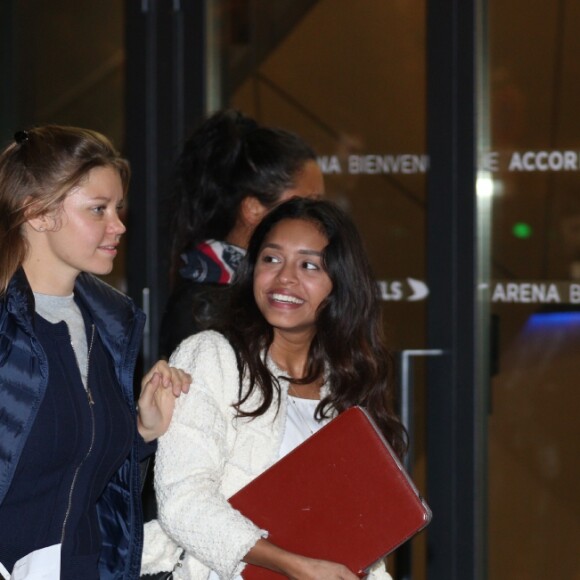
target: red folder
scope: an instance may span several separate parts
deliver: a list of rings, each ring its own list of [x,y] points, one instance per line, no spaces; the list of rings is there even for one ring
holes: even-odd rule
[[[362,578],[370,566],[391,552],[427,525],[431,518],[431,512],[391,448],[367,413],[361,407],[353,407],[334,419],[230,498],[230,504],[259,526],[269,532],[269,541],[284,549],[310,557],[342,563]],[[248,580],[277,580],[284,576],[259,566],[247,565],[241,575]]]

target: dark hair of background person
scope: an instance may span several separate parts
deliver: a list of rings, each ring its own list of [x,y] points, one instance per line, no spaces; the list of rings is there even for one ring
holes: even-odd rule
[[[111,167],[119,173],[124,191],[126,195],[130,177],[130,169],[126,160],[122,158],[107,138],[96,132],[82,128],[52,125],[45,125],[16,133],[15,140],[0,153],[0,296],[5,292],[11,278],[23,262],[27,251],[26,242],[22,232],[22,225],[28,220],[57,209],[64,201],[69,192],[86,178],[91,170],[98,167]]]
[[[210,326],[222,312],[230,290],[230,280],[220,281],[206,271],[207,252],[199,247],[209,240],[231,246],[229,267],[235,270],[234,262],[240,259],[255,227],[267,212],[291,195],[316,196],[324,194],[323,176],[318,166],[315,153],[309,145],[297,135],[288,131],[263,126],[241,112],[230,109],[216,112],[201,124],[187,140],[175,167],[174,186],[166,206],[171,220],[172,243],[170,273],[171,293],[164,309],[159,332],[160,354],[167,359],[183,339]]]
[[[247,372],[250,379],[250,388],[244,392],[240,390],[238,402],[234,405],[239,416],[259,417],[273,403],[275,390],[279,391],[279,385],[272,378],[264,362],[262,354],[273,342],[273,329],[261,313],[254,298],[253,285],[254,268],[265,238],[277,223],[288,219],[305,220],[314,224],[329,239],[323,257],[324,265],[333,285],[331,293],[319,308],[316,325],[316,333],[311,345],[306,376],[300,380],[288,379],[297,384],[309,384],[326,373],[331,393],[322,399],[317,409],[317,416],[326,416],[331,406],[339,413],[355,405],[360,405],[366,408],[396,452],[402,457],[406,448],[406,432],[394,411],[393,359],[384,342],[377,286],[359,232],[350,218],[333,202],[300,198],[294,198],[281,204],[267,215],[257,227],[251,239],[246,257],[240,266],[231,294],[230,310],[222,324],[216,327],[231,341],[238,360],[240,379]],[[243,411],[242,407],[256,387],[262,394],[262,405],[251,411]]]
[[[181,253],[207,239],[224,240],[235,225],[242,200],[249,196],[255,197],[268,209],[274,207],[284,191],[292,188],[296,176],[307,161],[316,160],[315,152],[298,136],[285,130],[261,126],[254,120],[237,111],[231,109],[217,112],[207,119],[190,137],[185,144],[176,165],[174,186],[169,202],[172,219],[171,280],[174,286],[179,279],[179,269],[182,264]]]

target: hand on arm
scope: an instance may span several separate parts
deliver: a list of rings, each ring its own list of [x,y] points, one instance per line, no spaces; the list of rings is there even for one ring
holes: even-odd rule
[[[352,572],[344,565],[328,561],[309,558],[289,552],[278,547],[264,539],[260,539],[243,559],[247,563],[261,566],[285,575],[289,578],[296,580],[318,580],[322,578],[326,580],[357,580],[358,576]]]
[[[191,376],[183,371],[174,367],[170,367],[166,361],[158,361],[143,378],[141,384],[141,392],[138,402],[138,429],[140,434],[146,442],[150,442],[165,433],[169,425],[172,416],[176,398],[180,396],[182,392],[188,393],[191,382]]]

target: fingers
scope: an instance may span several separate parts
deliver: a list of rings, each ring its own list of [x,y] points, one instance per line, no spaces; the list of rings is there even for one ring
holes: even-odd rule
[[[137,404],[137,421],[139,432],[145,441],[150,441],[157,438],[166,432],[174,410],[176,398],[173,393],[172,389],[163,387],[162,374],[155,372],[143,388]]]
[[[182,392],[187,393],[189,390],[192,380],[191,376],[187,373],[180,369],[170,367],[171,372],[170,385],[172,388],[174,396],[178,398]]]
[[[190,375],[184,371],[174,367],[170,367],[167,362],[162,360],[157,362],[147,374],[143,377],[142,384],[142,393],[155,377],[159,377],[160,383],[164,388],[171,388],[174,396],[179,397],[182,392],[188,393],[192,380]]]
[[[162,386],[162,374],[155,372],[151,374],[148,373],[143,379],[139,400],[144,403],[150,403],[154,397],[155,393],[160,386]]]

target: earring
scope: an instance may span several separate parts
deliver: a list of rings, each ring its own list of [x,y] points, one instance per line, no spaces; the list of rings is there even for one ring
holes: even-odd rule
[[[45,227],[43,226],[39,226],[37,230],[39,232],[43,232],[45,231]]]

